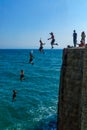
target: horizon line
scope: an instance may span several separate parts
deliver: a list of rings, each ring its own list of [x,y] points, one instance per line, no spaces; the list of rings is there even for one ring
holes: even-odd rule
[[[9,50],[18,49],[26,49],[26,50],[30,49],[35,50],[40,50],[36,48],[0,48],[0,50],[6,50],[11,49]],[[46,48],[43,50],[50,50],[52,48]],[[55,48],[52,50],[62,49],[64,48]]]

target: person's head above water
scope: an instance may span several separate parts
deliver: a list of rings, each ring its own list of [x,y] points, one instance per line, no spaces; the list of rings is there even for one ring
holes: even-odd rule
[[[20,71],[23,72],[23,70]]]
[[[12,91],[15,92],[15,90]]]
[[[22,69],[20,72],[21,75],[24,75],[24,71]]]

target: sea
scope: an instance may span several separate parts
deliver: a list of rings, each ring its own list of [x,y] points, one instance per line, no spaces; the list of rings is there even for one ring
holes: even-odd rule
[[[57,115],[58,105],[58,97],[59,91],[60,73],[62,61],[62,49],[46,49],[45,48],[44,53],[40,53],[37,49],[33,49],[33,57],[34,55],[33,63],[35,64],[29,64],[29,54],[32,49],[0,49],[0,76],[1,74],[0,81],[0,130],[57,130],[56,126],[58,113]],[[20,81],[20,71],[24,69],[24,80]],[[13,89],[14,91],[15,89],[17,93],[16,95],[16,99],[12,102]]]

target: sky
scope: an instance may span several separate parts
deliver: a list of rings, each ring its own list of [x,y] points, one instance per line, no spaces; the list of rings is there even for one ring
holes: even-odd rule
[[[50,32],[53,32],[55,37],[55,41],[59,44],[59,46],[55,46],[55,49],[59,48],[58,49],[67,47],[67,45],[69,45],[73,46],[73,40],[72,33],[73,35],[73,30],[76,30],[78,38],[77,36],[77,40],[79,44],[80,42],[81,36],[81,32],[84,30],[87,36],[87,0],[0,0],[0,49],[20,49],[39,48],[39,43],[40,37],[44,43],[46,43],[47,44],[43,47],[46,48],[51,48],[50,44],[50,40],[46,40],[50,37]],[[87,38],[86,36],[86,40],[87,42]]]

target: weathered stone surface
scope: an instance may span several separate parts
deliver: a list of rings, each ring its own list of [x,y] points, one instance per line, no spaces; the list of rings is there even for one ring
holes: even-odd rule
[[[64,49],[63,54],[63,61],[61,71],[60,82],[59,95],[58,112],[58,127],[57,125],[58,130],[87,130],[87,82],[86,84],[87,78],[87,48],[66,48],[68,49]]]

